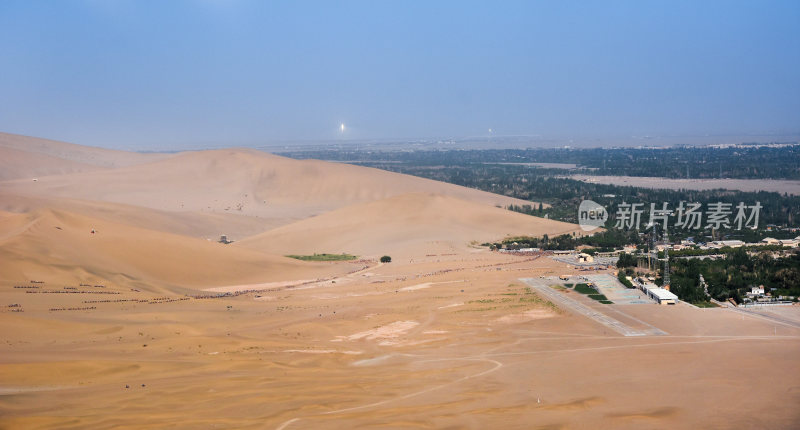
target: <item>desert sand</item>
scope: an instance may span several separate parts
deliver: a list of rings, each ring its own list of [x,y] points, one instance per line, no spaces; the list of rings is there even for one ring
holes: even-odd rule
[[[492,252],[478,243],[510,235],[575,233],[578,227],[495,208],[514,199],[373,169],[316,161],[297,161],[249,150],[218,150],[154,156],[88,148],[12,135],[1,135],[0,150],[15,154],[16,170],[0,186],[0,428],[235,428],[248,429],[377,428],[796,428],[800,422],[800,326],[797,307],[779,310],[786,324],[721,308],[703,310],[684,305],[603,305],[571,292],[558,292],[629,324],[656,327],[666,335],[626,337],[533,293],[521,279],[582,272],[544,256],[515,256]],[[308,262],[286,258],[287,253],[349,252],[358,256],[356,261]],[[216,243],[219,234],[235,235],[233,244]],[[384,253],[393,256],[391,264],[377,261]],[[36,181],[18,172],[36,171]]]
[[[381,252],[404,257],[412,257],[424,252],[431,253],[463,252],[469,240],[478,244],[504,237],[522,234],[537,236],[544,234],[556,235],[576,232],[575,225],[528,216],[492,206],[441,194],[429,193],[410,193],[364,203],[352,205],[267,231],[239,242],[238,246],[276,253],[285,252],[296,254],[312,253],[320,248],[335,252],[347,252],[379,257]]]
[[[168,157],[168,154],[144,154],[90,147],[62,142],[0,132],[0,181],[14,179],[23,179],[32,180],[42,176],[59,175],[70,173],[86,172],[145,163]]]

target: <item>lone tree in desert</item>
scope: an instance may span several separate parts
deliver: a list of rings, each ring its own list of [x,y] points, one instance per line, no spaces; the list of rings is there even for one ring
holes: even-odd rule
[[[391,257],[387,255],[385,255],[381,257],[380,260],[381,263],[390,263],[391,261]]]

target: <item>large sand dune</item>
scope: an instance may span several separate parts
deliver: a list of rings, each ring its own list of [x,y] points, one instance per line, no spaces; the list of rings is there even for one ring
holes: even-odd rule
[[[576,225],[534,217],[445,195],[429,193],[409,193],[366,203],[353,205],[275,229],[237,243],[239,246],[279,253],[347,252],[373,256],[384,254],[405,256],[424,255],[430,253],[464,251],[471,241],[479,243],[500,239],[506,236],[526,234],[534,236],[572,233],[577,230]]]
[[[5,192],[22,195],[70,198],[121,203],[168,211],[190,211],[239,214],[289,222],[353,204],[372,201],[410,192],[435,192],[489,205],[501,205],[530,203],[507,197],[435,181],[364,167],[310,160],[294,160],[257,151],[240,149],[206,151],[182,153],[154,162],[119,168],[42,178],[35,182],[28,180],[7,181],[2,185]]]
[[[59,158],[48,154],[36,153],[18,149],[0,146],[0,181],[15,179],[24,179],[33,180],[41,176],[65,174],[97,170],[102,168],[90,164]]]
[[[80,171],[93,170],[99,168],[111,168],[127,166],[149,162],[171,156],[166,154],[147,154],[92,147],[40,138],[0,132],[0,155],[13,155],[14,159],[0,157],[0,172],[10,168],[29,169],[37,169],[41,176],[48,174],[46,168],[52,168],[52,174],[59,174],[71,171]],[[26,178],[30,176],[26,175],[18,177]]]
[[[278,256],[273,256],[199,239],[144,229],[56,210],[41,210],[26,214],[3,214],[0,218],[0,271],[4,279],[26,281],[33,278],[64,283],[93,282],[108,280],[123,284],[130,283],[146,287],[151,284],[196,287],[206,287],[232,284],[312,278],[347,269],[342,267],[302,262]]]
[[[307,279],[337,272],[331,266],[302,264],[279,256],[287,253],[351,251],[363,256],[395,251],[395,255],[412,255],[464,248],[469,241],[493,240],[511,234],[554,234],[572,231],[574,226],[525,216],[493,207],[522,201],[458,186],[370,168],[311,160],[294,160],[244,148],[166,154],[136,154],[0,133],[0,149],[14,156],[11,176],[24,178],[0,182],[0,210],[25,214],[28,223],[25,231],[7,233],[1,250],[8,256],[3,263],[11,277],[31,277],[37,270],[77,279],[88,273],[131,280],[190,286],[207,286]],[[247,240],[244,247],[223,247],[195,239],[209,239],[225,233],[236,240],[270,231],[268,235]],[[44,173],[33,182],[26,172]],[[68,267],[79,269],[81,275],[69,274]],[[6,216],[6,223],[22,222]],[[99,233],[88,236],[93,227]]]
[[[16,213],[24,213],[42,209],[58,209],[100,219],[148,229],[182,235],[217,240],[222,233],[233,239],[251,236],[281,225],[283,221],[229,213],[229,212],[218,213],[195,211],[180,212],[155,209],[120,203],[55,197],[27,196],[3,193],[0,189],[0,210]]]

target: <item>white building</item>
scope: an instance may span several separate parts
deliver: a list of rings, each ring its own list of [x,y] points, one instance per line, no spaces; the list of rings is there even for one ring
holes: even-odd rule
[[[746,244],[740,240],[724,240],[722,241],[715,241],[709,244],[710,247],[715,248],[729,247],[733,248],[737,248]]]
[[[751,287],[751,291],[746,293],[747,298],[751,300],[761,300],[759,299],[765,296],[765,289],[763,285],[759,285],[761,286],[755,286]]]
[[[663,305],[675,305],[679,300],[677,296],[673,293],[652,283],[648,282],[643,284],[642,285],[642,291],[646,293],[649,297],[655,300],[658,304]]]
[[[647,293],[661,305],[674,305],[678,302],[678,297],[674,294],[667,290],[663,288],[655,288],[647,291]]]
[[[673,293],[666,289],[659,287],[655,284],[642,278],[633,278],[633,283],[649,297],[661,305],[675,305],[680,299]]]

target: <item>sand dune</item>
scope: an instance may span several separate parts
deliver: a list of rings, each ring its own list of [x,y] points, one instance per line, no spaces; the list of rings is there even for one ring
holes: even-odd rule
[[[97,168],[113,168],[134,165],[169,157],[169,154],[147,154],[92,147],[52,140],[0,132],[0,154],[7,155],[12,154],[16,157],[23,157],[15,160],[24,164],[16,166],[7,159],[0,157],[2,169],[18,167],[43,169],[49,166],[53,168],[53,174],[66,173],[66,170],[75,169],[82,171],[90,170],[90,166]],[[57,160],[61,160],[60,166],[53,163]],[[46,171],[39,174],[46,175]]]
[[[134,227],[57,210],[41,210],[28,214],[0,216],[0,271],[5,279],[40,279],[62,283],[106,280],[124,284],[131,283],[145,287],[150,283],[196,287],[206,287],[239,283],[289,280],[328,275],[346,271],[346,265],[339,266],[302,262],[278,256],[273,256],[198,239]]]
[[[24,213],[42,209],[58,209],[100,219],[158,231],[195,237],[217,240],[221,234],[225,234],[232,240],[248,237],[282,225],[284,221],[227,213],[217,213],[196,211],[192,212],[167,211],[126,204],[78,199],[51,197],[36,197],[5,194],[0,191],[0,210],[16,213]]]
[[[0,181],[15,179],[27,179],[32,180],[42,176],[66,174],[96,170],[100,169],[101,167],[79,162],[63,159],[45,154],[36,153],[0,146]]]
[[[31,172],[50,174],[33,181],[29,178],[3,181],[0,196],[0,209],[26,215],[3,217],[3,267],[11,277],[29,278],[48,274],[77,279],[89,274],[194,287],[205,287],[309,279],[330,274],[331,265],[313,265],[279,257],[288,253],[348,251],[370,256],[390,252],[400,256],[464,248],[470,240],[493,240],[509,234],[555,234],[573,231],[573,226],[517,214],[493,207],[522,201],[453,185],[370,168],[311,160],[295,160],[247,149],[212,150],[165,155],[136,154],[0,133],[0,149],[15,156],[16,170],[10,176]],[[224,233],[235,239],[254,236],[240,247],[225,247],[196,238],[215,238]]]
[[[238,246],[271,252],[294,253],[331,252],[348,252],[363,255],[377,256],[384,254],[410,256],[433,252],[464,251],[471,241],[483,242],[501,239],[506,236],[524,234],[533,235],[570,233],[577,230],[576,225],[534,217],[445,195],[428,193],[410,193],[362,204],[350,206],[275,229],[237,243]]]
[[[41,139],[4,134],[0,138],[0,149],[17,154],[16,168],[9,170],[9,177],[25,178],[1,182],[0,210],[23,212],[39,209],[57,209],[143,228],[205,238],[217,238],[221,233],[238,240],[334,210],[387,199],[409,193],[434,193],[485,206],[482,210],[504,205],[530,203],[507,197],[435,181],[370,168],[312,160],[295,160],[247,149],[234,149],[188,152],[171,155],[136,154],[92,148]],[[558,227],[553,231],[511,223],[500,234],[519,234],[513,230],[521,225],[528,232],[555,233],[566,230]],[[470,232],[465,224],[457,231],[450,231],[451,235],[464,233],[475,240],[496,238]],[[417,235],[418,239],[430,237],[429,233],[408,231],[406,235]],[[29,172],[49,174],[32,181]],[[402,205],[391,208],[393,214],[407,209]],[[440,218],[447,218],[449,211],[440,211]],[[497,227],[495,217],[485,218]],[[419,214],[408,213],[409,221]],[[478,206],[462,210],[475,212]],[[271,248],[282,255],[286,250]]]
[[[352,204],[368,202],[410,192],[432,192],[449,195],[488,205],[501,205],[530,203],[507,197],[435,181],[364,167],[310,160],[294,160],[253,150],[238,149],[181,153],[155,162],[108,170],[86,172],[43,178],[34,183],[29,180],[8,181],[2,184],[6,193],[31,196],[71,198],[120,203],[162,210],[183,212],[195,211],[249,215],[288,223]]]

